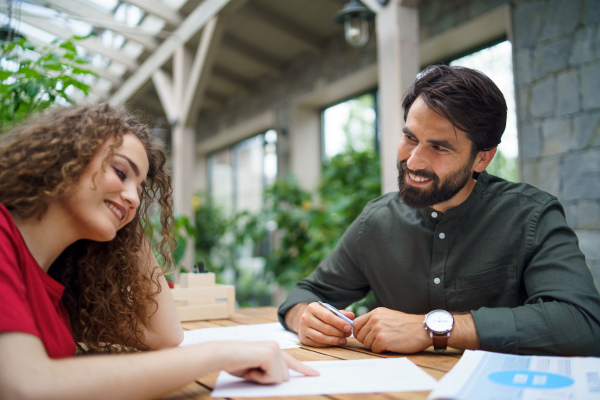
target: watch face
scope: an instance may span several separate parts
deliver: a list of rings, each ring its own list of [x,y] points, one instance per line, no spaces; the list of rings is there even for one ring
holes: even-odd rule
[[[426,324],[429,330],[435,333],[445,333],[449,332],[452,328],[453,324],[453,316],[448,312],[444,310],[434,310],[427,315],[426,320]]]

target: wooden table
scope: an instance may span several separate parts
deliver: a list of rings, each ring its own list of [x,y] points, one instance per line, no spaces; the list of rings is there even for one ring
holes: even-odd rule
[[[405,355],[393,353],[379,354],[372,353],[366,349],[355,338],[350,338],[348,344],[342,347],[316,348],[305,346],[298,348],[284,350],[301,361],[341,360],[351,360],[377,358],[385,358],[406,357],[437,380],[441,379],[460,359],[462,352],[450,349],[444,354],[435,353],[432,349],[412,355]],[[188,322],[182,323],[184,330],[252,324],[272,323],[278,321],[275,307],[263,307],[259,308],[243,308],[237,309],[235,315],[227,319]],[[409,400],[425,400],[430,391],[420,391],[418,392],[407,392],[317,395],[284,397],[288,399],[329,400],[361,400],[365,399],[380,400],[398,399]],[[219,371],[205,376],[166,397],[161,398],[165,400],[201,399],[206,400],[211,399],[210,394],[215,385]],[[283,397],[270,397],[264,399],[283,399]]]

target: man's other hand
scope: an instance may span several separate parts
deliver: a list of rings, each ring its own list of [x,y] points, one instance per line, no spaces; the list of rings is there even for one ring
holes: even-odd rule
[[[354,336],[359,341],[367,348],[376,353],[380,353],[384,351],[388,351],[407,354],[421,351],[432,345],[432,340],[428,333],[424,328],[423,321],[425,316],[419,315],[408,314],[380,307],[355,319],[354,324]]]

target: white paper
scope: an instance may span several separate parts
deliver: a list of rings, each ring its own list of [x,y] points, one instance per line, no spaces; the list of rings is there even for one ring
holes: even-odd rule
[[[312,361],[303,363],[320,372],[320,377],[308,377],[290,370],[290,380],[277,385],[262,385],[246,381],[240,378],[235,377],[225,372],[221,372],[211,396],[219,398],[224,397],[259,397],[305,395],[359,393],[365,393],[432,390],[437,381],[406,358],[386,359],[319,361]]]
[[[520,400],[596,400],[600,399],[600,358],[533,356],[522,356],[467,350],[452,370],[441,379],[436,389],[429,395],[428,399],[485,400],[511,399]]]
[[[278,323],[266,323],[268,324],[240,325],[228,327],[208,328],[186,331],[184,331],[184,339],[180,346],[188,346],[194,344],[210,341],[242,340],[247,341],[274,341],[278,343],[281,349],[295,348],[300,347],[298,336],[294,333],[286,330]]]

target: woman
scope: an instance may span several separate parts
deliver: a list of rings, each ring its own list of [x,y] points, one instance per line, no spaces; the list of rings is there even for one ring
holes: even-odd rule
[[[182,348],[172,348],[181,342],[183,334],[165,278],[144,237],[152,234],[147,214],[151,207],[159,208],[163,239],[156,246],[163,259],[170,260],[173,240],[170,232],[172,225],[171,180],[165,169],[166,156],[146,127],[130,116],[106,104],[52,110],[29,124],[23,125],[0,137],[0,398],[152,398],[174,390],[209,372],[222,370],[262,383],[275,383],[289,379],[288,367],[310,376],[317,373],[279,350],[275,343],[217,342]],[[126,349],[162,351],[127,354],[74,357],[76,346],[88,353],[112,353]]]

